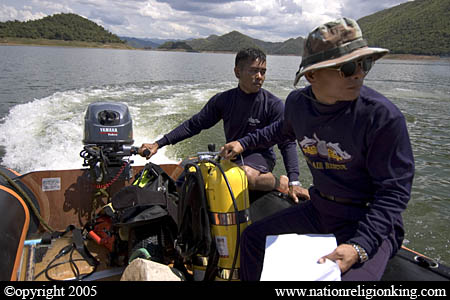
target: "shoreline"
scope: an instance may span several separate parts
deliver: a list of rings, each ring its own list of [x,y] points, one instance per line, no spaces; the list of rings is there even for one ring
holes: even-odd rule
[[[380,59],[384,59],[403,60],[425,60],[429,61],[444,60],[449,60],[450,58],[448,57],[432,56],[427,55],[407,54],[386,54],[385,56]]]
[[[38,46],[61,47],[86,48],[115,49],[146,51],[176,52],[197,53],[204,53],[235,54],[235,52],[225,51],[188,51],[181,49],[160,49],[154,48],[150,49],[138,48],[133,47],[125,43],[105,43],[95,42],[73,41],[39,39],[17,38],[11,38],[8,37],[4,38],[0,38],[0,46]],[[411,54],[387,54],[381,59],[406,60],[432,61],[443,60],[450,61],[450,57],[425,55]],[[267,55],[284,56],[298,56],[300,55],[288,54],[269,54]]]
[[[130,46],[125,43],[104,43],[96,42],[74,41],[57,40],[39,39],[17,38],[11,38],[7,37],[5,38],[0,38],[0,46],[37,46],[60,47],[87,48],[113,49],[119,49],[132,50],[137,49]]]

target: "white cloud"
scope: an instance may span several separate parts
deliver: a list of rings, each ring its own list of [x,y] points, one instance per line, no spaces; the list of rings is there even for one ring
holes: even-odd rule
[[[175,13],[169,5],[165,3],[160,3],[156,1],[152,0],[148,0],[145,6],[139,9],[139,13],[140,15],[145,17],[149,17],[155,20],[168,20],[175,17]],[[180,12],[179,15],[183,15],[185,13]]]
[[[11,6],[8,6],[4,4],[0,5],[0,21],[2,22],[10,20],[26,21],[31,20],[38,19],[42,18],[46,16],[46,14],[42,12],[39,12],[33,13],[30,7],[25,7],[22,9],[17,9]]]
[[[38,7],[42,9],[43,8],[55,11],[62,12],[72,12],[72,10],[69,6],[64,4],[65,1],[54,1],[36,0],[32,0],[31,3],[32,3],[34,7]]]
[[[237,0],[30,0],[0,0],[5,4],[0,4],[0,21],[17,19],[21,21],[40,18],[44,16],[62,12],[72,12],[87,17],[115,34],[138,37],[167,38],[181,39],[205,37],[214,34],[220,35],[236,30],[253,37],[269,41],[282,41],[292,37],[305,36],[315,27],[325,22],[344,16],[351,17],[357,19],[383,9],[397,5],[409,0],[380,0],[376,1],[354,0]]]

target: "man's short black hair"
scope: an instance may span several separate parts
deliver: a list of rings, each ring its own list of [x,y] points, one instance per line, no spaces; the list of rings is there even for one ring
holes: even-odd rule
[[[250,63],[258,59],[262,63],[266,61],[266,55],[261,49],[255,48],[244,48],[239,51],[236,56],[235,62],[235,66],[237,67],[243,63],[250,62]]]

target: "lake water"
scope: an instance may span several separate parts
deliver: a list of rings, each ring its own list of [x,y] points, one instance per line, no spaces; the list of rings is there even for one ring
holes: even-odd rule
[[[209,54],[124,50],[60,48],[52,47],[0,46],[0,164],[24,173],[34,170],[80,168],[83,161],[78,155],[82,148],[84,113],[89,103],[100,101],[124,102],[128,105],[133,119],[135,145],[154,141],[201,109],[208,99],[218,92],[237,86],[233,71],[234,54]],[[382,93],[392,100],[406,116],[416,162],[416,172],[411,200],[404,216],[406,231],[405,246],[450,265],[450,120],[450,64],[449,60],[425,61],[406,61],[383,59],[377,63],[367,77],[366,84]],[[219,148],[224,142],[222,123],[213,128],[176,145],[163,148],[151,161],[157,163],[176,162],[199,151],[206,151],[208,143],[216,143]],[[284,100],[293,87],[294,75],[300,62],[300,57],[284,56],[269,56],[267,78],[264,87]],[[310,184],[312,179],[301,156],[301,180],[306,184]],[[281,174],[285,172],[278,152],[279,159],[274,173]],[[146,164],[144,159],[136,157],[135,162],[139,165]]]

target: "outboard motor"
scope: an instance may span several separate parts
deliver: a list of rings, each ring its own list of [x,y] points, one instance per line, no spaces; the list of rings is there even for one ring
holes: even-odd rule
[[[127,180],[131,178],[130,169],[130,164],[133,162],[129,160],[130,155],[137,154],[137,148],[132,146],[133,142],[132,120],[127,105],[122,103],[106,102],[97,102],[89,105],[85,115],[84,137],[83,141],[84,149],[79,155],[85,160],[83,166],[88,166],[93,172],[97,184],[105,183],[119,176]]]

